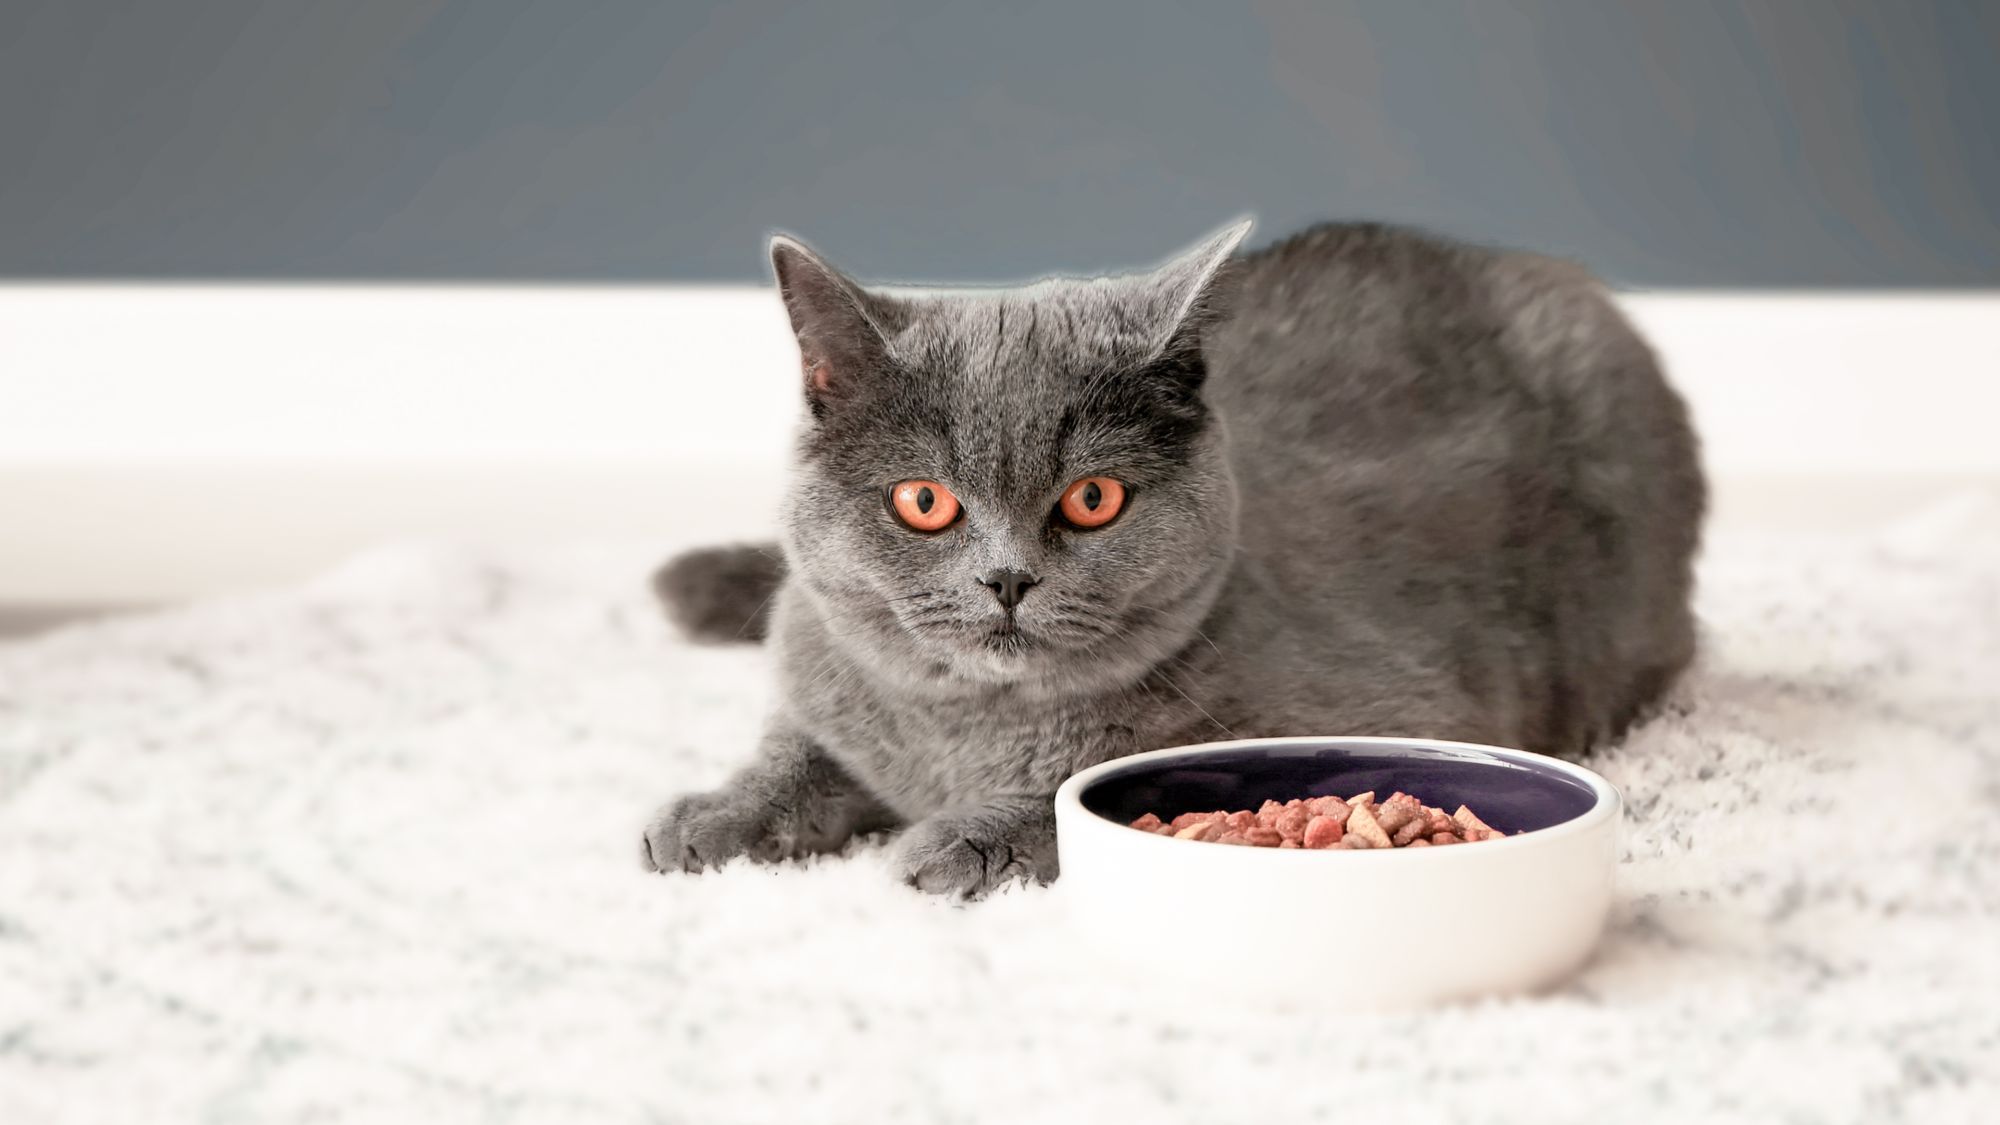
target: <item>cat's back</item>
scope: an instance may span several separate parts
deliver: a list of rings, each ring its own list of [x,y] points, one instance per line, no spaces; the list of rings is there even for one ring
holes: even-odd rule
[[[1451,552],[1506,534],[1495,515],[1505,510],[1506,466],[1536,459],[1548,436],[1548,419],[1506,347],[1489,275],[1500,256],[1488,250],[1380,224],[1327,224],[1244,256],[1233,263],[1225,314],[1203,337],[1209,372],[1205,395],[1225,422],[1242,509],[1244,545],[1270,565],[1308,582],[1318,564],[1296,563],[1298,549],[1379,555],[1357,565],[1371,579],[1403,570],[1410,557]]]
[[[1498,342],[1504,310],[1497,308],[1495,278],[1507,260],[1544,262],[1551,280],[1558,276],[1559,264],[1447,240],[1405,228],[1371,223],[1322,224],[1243,257],[1233,264],[1228,314],[1207,333],[1211,399],[1236,430],[1272,437],[1338,434],[1370,445],[1397,438],[1422,423],[1503,407],[1519,390]]]
[[[1258,495],[1289,502],[1291,492],[1346,484],[1414,491],[1434,506],[1444,495],[1484,503],[1470,482],[1529,476],[1555,453],[1579,449],[1646,462],[1642,467],[1694,483],[1694,444],[1683,404],[1668,386],[1650,350],[1596,279],[1578,265],[1533,254],[1466,244],[1387,224],[1322,224],[1234,262],[1227,311],[1203,338],[1210,371],[1206,394],[1229,428],[1236,477]]]
[[[1241,641],[1298,633],[1284,665],[1312,667],[1314,637],[1349,646],[1357,631],[1395,639],[1388,649],[1436,671],[1424,690],[1465,692],[1492,726],[1475,732],[1554,752],[1572,752],[1619,728],[1686,663],[1694,641],[1687,599],[1705,494],[1688,414],[1646,345],[1602,286],[1578,266],[1538,256],[1466,245],[1391,226],[1352,224],[1318,227],[1236,261],[1226,311],[1204,334],[1208,400],[1225,423],[1239,502],[1241,576],[1229,605]]]

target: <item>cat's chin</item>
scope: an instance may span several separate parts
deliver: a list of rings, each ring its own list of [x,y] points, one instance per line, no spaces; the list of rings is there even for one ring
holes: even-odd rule
[[[1039,657],[1049,652],[1051,648],[1043,640],[1016,626],[1010,625],[981,631],[970,635],[961,645],[963,652],[974,657],[981,666],[1004,671],[1024,671]]]
[[[1119,627],[1085,632],[1061,622],[1049,623],[1030,615],[910,627],[896,620],[894,637],[878,633],[872,656],[877,662],[889,657],[897,675],[920,684],[1016,688],[1057,695],[1100,691],[1133,681],[1187,640],[1192,628],[1179,628],[1153,610],[1123,617]]]
[[[933,687],[1017,690],[1029,697],[1057,697],[1098,692],[1134,682],[1176,646],[1165,636],[1115,637],[1116,643],[1081,643],[1067,636],[1037,631],[1033,626],[1017,626],[1015,630],[967,629],[946,635],[936,631],[904,637],[908,646],[875,651],[876,661],[893,650],[896,673],[911,683]]]
[[[988,684],[1007,684],[1035,678],[1060,661],[1066,650],[1061,645],[1016,626],[964,632],[944,644],[944,663],[950,667],[954,678]]]
[[[1068,691],[1083,687],[1099,677],[1120,678],[1126,673],[1110,655],[1088,645],[1078,645],[1068,638],[1040,633],[1030,627],[1018,626],[1010,630],[998,629],[967,634],[957,640],[950,662],[958,679],[991,685],[1032,686]]]
[[[981,634],[977,643],[979,651],[986,656],[1003,660],[1026,660],[1039,650],[1047,647],[1018,628],[996,629]]]

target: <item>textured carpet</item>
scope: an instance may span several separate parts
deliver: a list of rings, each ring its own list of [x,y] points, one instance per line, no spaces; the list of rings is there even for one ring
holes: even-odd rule
[[[1704,658],[1664,714],[1595,762],[1631,800],[1619,905],[1599,959],[1554,995],[1383,1019],[1345,1011],[1340,980],[1368,966],[1327,965],[1313,1015],[1282,1018],[1173,988],[1114,996],[1076,955],[1057,895],[1029,889],[964,909],[924,900],[887,877],[879,848],[779,870],[733,867],[698,878],[644,876],[634,856],[641,821],[672,792],[717,781],[752,742],[768,697],[760,651],[691,648],[670,637],[644,592],[657,547],[492,557],[428,548],[379,551],[306,586],[72,628],[0,646],[0,1122],[1082,1121],[1421,1120],[1989,1121],[2000,1092],[2000,507],[1973,495],[1914,518],[1883,539],[1718,542],[1703,563]]]

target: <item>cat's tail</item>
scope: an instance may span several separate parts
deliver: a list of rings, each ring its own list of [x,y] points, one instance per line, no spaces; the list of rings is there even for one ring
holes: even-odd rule
[[[766,636],[772,599],[785,574],[785,563],[776,543],[700,548],[672,558],[655,572],[652,585],[669,618],[693,640],[712,643],[757,642]]]

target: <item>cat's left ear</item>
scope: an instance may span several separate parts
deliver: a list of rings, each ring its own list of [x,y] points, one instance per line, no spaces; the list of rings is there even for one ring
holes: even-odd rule
[[[1156,356],[1199,347],[1200,330],[1221,311],[1220,278],[1233,253],[1252,228],[1255,220],[1246,216],[1221,229],[1152,273],[1148,279],[1155,316],[1156,335],[1153,351]]]
[[[892,299],[870,292],[840,273],[801,242],[780,233],[769,243],[772,267],[800,347],[805,391],[814,415],[821,415],[830,405],[859,391],[886,359],[888,339],[901,323],[901,306]]]

